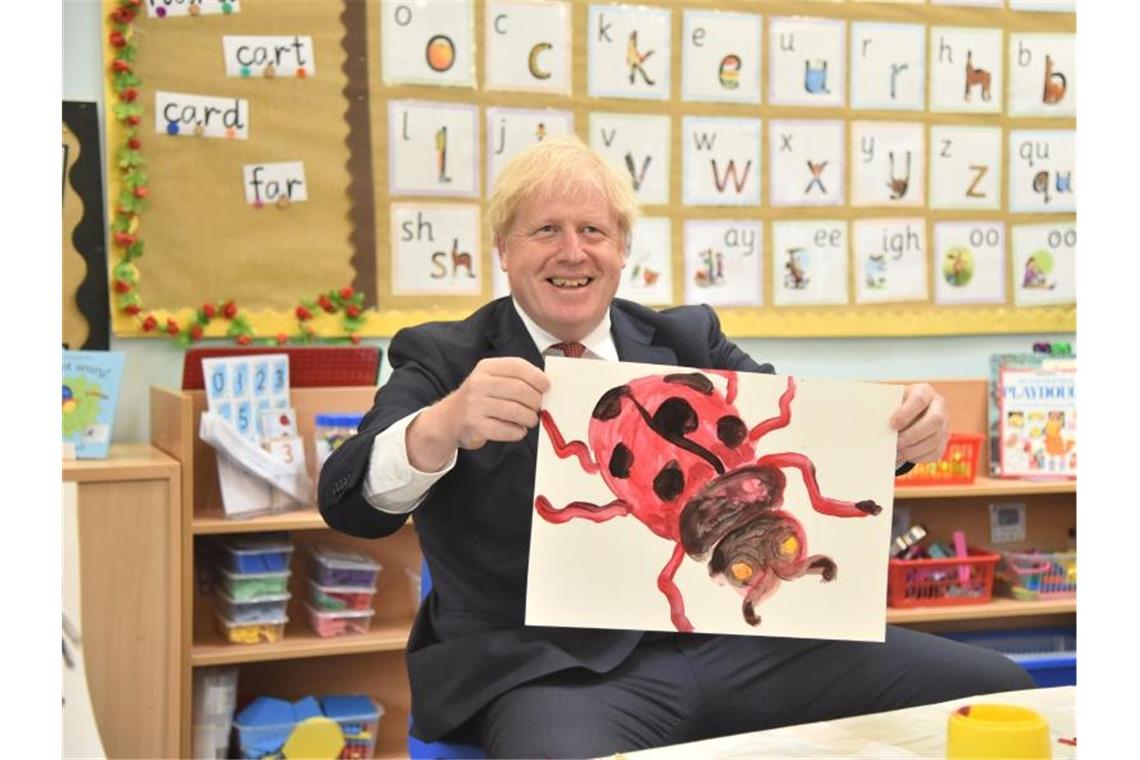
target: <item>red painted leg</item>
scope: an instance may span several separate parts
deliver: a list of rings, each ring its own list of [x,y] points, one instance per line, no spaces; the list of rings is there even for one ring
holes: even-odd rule
[[[763,601],[771,596],[779,586],[779,577],[769,570],[764,569],[757,572],[746,590],[742,610],[745,621],[752,626],[758,626],[761,618],[756,613],[755,608]]]
[[[737,372],[728,370],[706,370],[707,373],[717,375],[723,377],[727,383],[725,395],[726,404],[733,404],[737,394]]]
[[[770,418],[759,423],[749,432],[749,440],[754,442],[769,432],[787,426],[791,420],[790,404],[795,395],[795,384],[794,377],[789,376],[786,390],[779,399],[778,406],[780,413],[777,417]]]
[[[676,586],[673,579],[677,570],[685,555],[682,545],[678,542],[675,547],[672,556],[659,575],[657,585],[668,600],[671,619],[676,629],[683,632],[693,632],[693,626],[687,618],[684,611],[684,602],[679,590]]]
[[[817,512],[838,517],[862,517],[879,514],[883,509],[871,499],[857,502],[840,500],[823,497],[820,492],[815,473],[815,466],[805,455],[794,453],[779,453],[762,456],[756,461],[757,466],[767,465],[783,468],[788,467],[800,470],[813,507]]]
[[[535,508],[539,515],[548,521],[554,523],[564,523],[575,518],[582,518],[594,522],[603,522],[613,518],[628,515],[631,511],[630,505],[619,498],[605,505],[597,505],[586,502],[572,502],[560,509],[554,508],[545,496],[537,496],[535,500]]]
[[[545,410],[541,410],[539,414],[540,420],[550,439],[556,454],[561,458],[566,458],[570,456],[576,456],[581,466],[587,473],[594,474],[599,471],[599,465],[592,460],[588,446],[580,441],[573,441],[568,443],[564,440],[551,415]]]

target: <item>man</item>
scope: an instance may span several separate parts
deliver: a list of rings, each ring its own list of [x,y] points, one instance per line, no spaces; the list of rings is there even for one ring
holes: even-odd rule
[[[491,757],[594,756],[727,734],[1033,686],[1026,673],[1002,656],[913,631],[889,627],[886,644],[523,626],[539,408],[548,383],[542,371],[544,354],[772,373],[726,339],[711,308],[694,306],[656,312],[615,297],[638,209],[629,181],[574,137],[549,137],[505,166],[489,202],[488,217],[513,296],[492,302],[461,322],[428,324],[399,331],[389,346],[393,373],[354,437],[343,443],[321,469],[320,509],[329,526],[353,535],[374,538],[395,532],[411,512],[435,583],[411,633],[407,654],[416,736],[431,741],[442,737],[478,741]],[[899,431],[898,462],[937,459],[949,437],[944,402],[928,385],[909,386],[890,423]]]

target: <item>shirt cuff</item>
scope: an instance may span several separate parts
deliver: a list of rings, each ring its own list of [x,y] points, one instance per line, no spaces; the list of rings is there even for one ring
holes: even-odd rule
[[[421,471],[412,466],[408,458],[406,444],[406,431],[411,422],[424,410],[420,409],[399,420],[374,438],[367,476],[364,481],[363,491],[366,500],[378,510],[393,514],[404,514],[412,511],[421,503],[434,483],[453,469],[457,461],[458,449],[440,471],[429,473]]]

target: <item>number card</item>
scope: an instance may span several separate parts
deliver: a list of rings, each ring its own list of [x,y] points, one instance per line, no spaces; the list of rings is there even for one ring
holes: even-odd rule
[[[284,354],[264,354],[262,355],[202,359],[202,366],[206,384],[208,409],[230,419],[240,434],[258,443],[264,435],[260,414],[282,402],[289,407],[288,356]],[[230,410],[228,415],[222,412],[223,406]]]

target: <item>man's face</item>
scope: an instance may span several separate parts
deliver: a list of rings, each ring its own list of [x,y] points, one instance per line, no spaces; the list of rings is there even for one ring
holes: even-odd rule
[[[507,274],[512,293],[525,312],[542,328],[565,342],[579,341],[598,325],[617,291],[626,257],[624,239],[610,206],[600,194],[592,193],[571,201],[556,191],[532,195],[521,205],[505,238],[499,241],[501,267]]]

